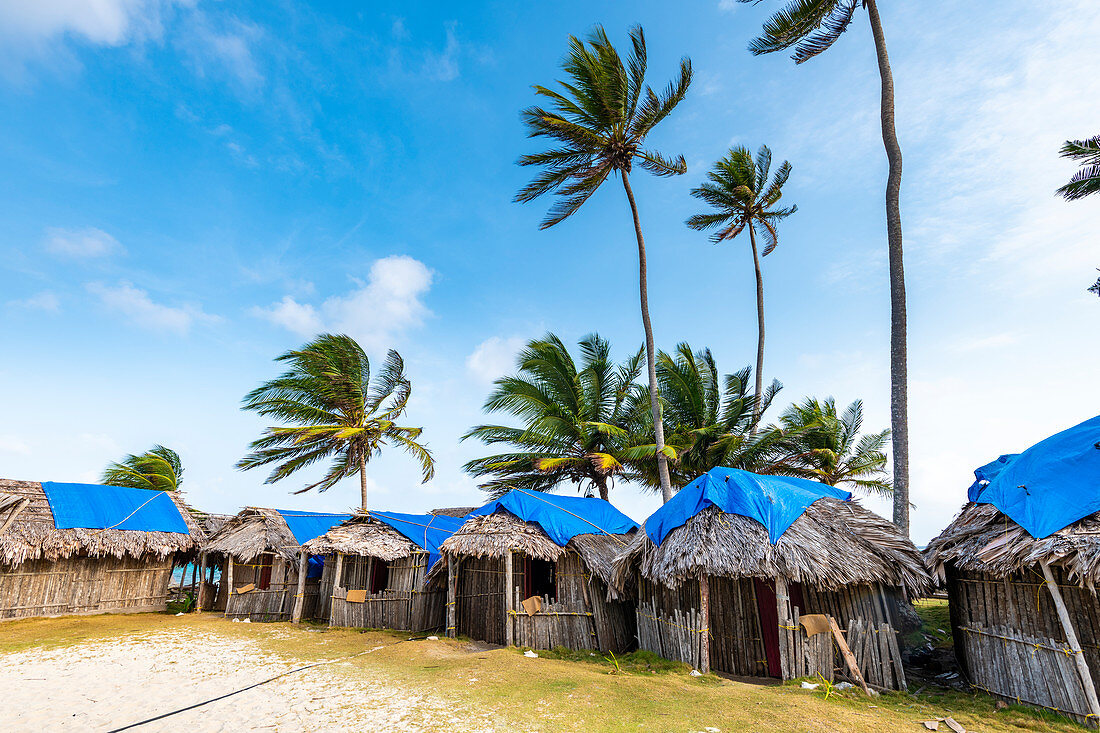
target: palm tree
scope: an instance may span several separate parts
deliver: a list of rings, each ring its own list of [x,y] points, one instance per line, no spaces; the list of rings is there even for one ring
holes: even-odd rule
[[[740,468],[760,473],[771,473],[781,456],[777,453],[779,430],[770,428],[758,433],[759,420],[782,387],[776,380],[757,399],[755,392],[750,392],[751,368],[747,367],[733,374],[721,375],[710,349],[695,351],[686,343],[680,343],[672,355],[661,351],[658,356],[657,372],[664,404],[663,416],[668,444],[674,455],[670,470],[673,486],[678,490],[698,476],[713,468],[721,466]],[[643,410],[635,410],[638,419],[632,432],[636,437],[622,454],[630,467],[629,478],[649,488],[659,487],[653,464],[654,446],[644,444],[642,437],[649,429],[648,417]]]
[[[1060,156],[1074,160],[1080,161],[1081,168],[1071,179],[1067,184],[1058,189],[1057,193],[1061,194],[1066,200],[1076,200],[1100,192],[1100,135],[1084,140],[1067,141],[1060,150]]]
[[[434,476],[434,461],[428,449],[417,441],[423,429],[398,426],[395,422],[404,414],[412,389],[399,353],[390,349],[380,372],[372,379],[368,357],[356,341],[345,335],[322,334],[298,350],[288,351],[275,360],[291,365],[285,373],[255,389],[244,398],[243,408],[291,425],[268,427],[250,446],[251,452],[236,464],[242,471],[269,464],[277,464],[264,483],[271,484],[317,462],[332,459],[324,477],[293,493],[303,493],[315,488],[323,492],[344,478],[359,473],[362,509],[367,510],[366,464],[388,444],[399,446],[419,462],[424,483]]]
[[[782,188],[791,173],[791,165],[785,160],[770,181],[771,151],[766,145],[761,145],[755,160],[747,147],[736,147],[708,173],[708,181],[692,190],[691,194],[709,204],[715,211],[690,217],[687,222],[688,227],[698,230],[720,229],[711,236],[714,243],[733,239],[747,229],[749,236],[755,272],[758,327],[758,337],[754,395],[762,392],[765,327],[763,287],[760,258],[773,252],[778,243],[776,223],[797,211],[797,206],[782,208],[775,207],[782,196]],[[765,239],[765,246],[762,253],[758,253],[756,238],[758,228]],[[758,402],[755,417],[758,421],[760,404]]]
[[[863,418],[861,401],[855,400],[839,416],[834,398],[830,397],[823,401],[811,397],[798,404],[791,405],[781,416],[780,422],[789,453],[779,468],[780,472],[812,479],[834,486],[848,486],[865,492],[882,496],[890,496],[893,492],[886,470],[887,460],[884,447],[889,439],[889,429],[860,436]]]
[[[535,491],[550,491],[568,481],[587,494],[595,490],[606,501],[615,476],[624,471],[619,454],[627,434],[624,425],[630,394],[641,371],[642,350],[618,367],[611,361],[609,343],[594,333],[579,341],[581,358],[579,369],[562,341],[552,333],[543,338],[530,341],[517,357],[518,375],[499,378],[485,405],[486,411],[506,413],[518,419],[524,426],[480,425],[471,429],[462,439],[476,437],[488,445],[508,445],[511,451],[467,462],[465,470],[480,479],[487,479],[479,487],[496,497],[515,487]]]
[[[827,50],[847,29],[857,8],[866,8],[876,50],[881,86],[880,120],[883,140],[889,167],[885,196],[891,301],[891,424],[893,443],[893,521],[902,533],[909,533],[909,508],[906,311],[900,195],[902,172],[902,154],[895,127],[894,88],[884,33],[876,0],[790,0],[786,6],[771,17],[764,25],[762,35],[750,43],[750,50],[755,56],[793,48],[793,61],[802,63]],[[762,0],[739,0],[756,3]]]
[[[176,491],[181,487],[183,470],[179,455],[174,451],[161,445],[156,445],[143,454],[129,454],[122,461],[109,464],[103,472],[100,481],[107,485],[164,491]]]
[[[640,25],[629,32],[633,48],[625,63],[609,40],[603,28],[597,25],[586,41],[571,36],[569,52],[562,66],[569,81],[560,83],[561,92],[535,85],[536,94],[549,100],[550,110],[535,105],[521,113],[530,137],[546,137],[556,146],[545,151],[520,157],[519,165],[544,168],[515,198],[525,203],[551,191],[560,196],[539,227],[545,230],[574,214],[611,175],[619,174],[631,210],[638,251],[640,305],[645,336],[650,399],[662,494],[666,502],[672,495],[668,473],[655,364],[655,349],[648,304],[646,251],[638,210],[629,179],[633,164],[661,177],[686,173],[686,163],[682,155],[670,160],[658,152],[642,148],[646,137],[684,99],[692,77],[691,61],[682,58],[679,75],[659,94],[645,83],[647,56],[644,33]]]

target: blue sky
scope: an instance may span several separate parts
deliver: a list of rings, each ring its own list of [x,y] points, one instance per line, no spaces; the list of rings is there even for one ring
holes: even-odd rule
[[[878,80],[864,15],[829,53],[799,68],[783,56],[754,58],[744,49],[774,3],[758,7],[731,3],[443,3],[301,4],[106,0],[96,3],[0,3],[0,343],[0,475],[21,479],[93,480],[107,462],[160,441],[184,456],[189,501],[204,509],[229,512],[245,504],[340,510],[357,503],[355,480],[320,495],[291,496],[299,481],[264,487],[261,474],[232,468],[264,424],[237,408],[242,395],[277,371],[271,359],[321,329],[348,331],[376,357],[392,346],[404,354],[415,386],[408,421],[423,425],[439,466],[436,480],[421,487],[414,462],[396,453],[371,464],[373,503],[400,511],[479,502],[480,494],[459,467],[482,449],[456,438],[478,421],[491,380],[510,369],[517,345],[550,329],[570,341],[596,329],[624,355],[640,343],[634,244],[623,191],[608,185],[573,218],[546,233],[536,229],[547,205],[510,203],[527,176],[514,160],[532,149],[517,114],[534,99],[529,86],[553,82],[568,37],[601,22],[619,43],[634,22],[648,30],[651,82],[664,85],[681,55],[691,56],[697,77],[685,102],[651,139],[658,150],[687,157],[690,172],[675,180],[633,176],[650,252],[652,314],[658,344],[710,346],[726,372],[754,359],[755,331],[751,261],[743,242],[716,247],[681,223],[699,208],[688,192],[729,146],[766,144],[795,167],[785,194],[800,210],[783,224],[779,249],[764,261],[768,327],[766,374],[784,381],[783,404],[810,395],[864,400],[869,429],[888,425],[888,305],[882,196],[886,167],[878,129]],[[998,4],[911,3],[882,9],[897,83],[909,295],[914,540],[924,542],[946,524],[963,501],[973,468],[1096,414],[1100,405],[1100,301],[1084,291],[1100,263],[1095,230],[1100,201],[1062,202],[1052,194],[1074,169],[1055,155],[1062,140],[1099,133],[1100,8],[1087,0],[1049,5],[1011,0]],[[623,485],[615,501],[640,521],[657,502]]]

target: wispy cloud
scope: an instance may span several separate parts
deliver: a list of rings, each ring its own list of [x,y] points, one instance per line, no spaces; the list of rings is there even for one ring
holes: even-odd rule
[[[23,440],[16,436],[8,434],[0,434],[0,454],[28,455],[31,453],[30,446]]]
[[[420,325],[430,312],[422,300],[430,288],[433,272],[421,262],[409,256],[395,255],[374,261],[365,282],[347,294],[330,297],[317,306],[301,302],[289,295],[267,308],[254,307],[250,312],[305,338],[325,330],[343,332],[355,337],[368,351],[376,351],[391,346],[393,341],[405,331]]]
[[[201,77],[217,77],[226,75],[244,89],[252,91],[264,85],[265,77],[256,58],[255,48],[264,36],[262,28],[234,17],[222,18],[203,12],[194,12],[177,38],[177,44],[186,55],[195,71]]]
[[[21,309],[42,311],[52,313],[56,313],[60,312],[60,300],[52,291],[43,291],[34,295],[24,299],[8,301],[7,306]]]
[[[523,339],[516,337],[503,338],[498,336],[493,336],[481,342],[473,352],[466,358],[466,368],[470,375],[480,382],[487,384],[513,371],[516,355],[524,343]]]
[[[124,251],[121,245],[114,237],[100,229],[93,227],[70,229],[51,227],[46,230],[43,245],[46,250],[55,255],[74,258],[88,258],[103,257]]]
[[[459,43],[456,33],[456,23],[452,22],[446,25],[446,40],[444,49],[440,52],[427,52],[422,70],[424,75],[428,78],[440,81],[449,81],[458,77],[460,72],[457,59],[460,49]]]
[[[156,331],[168,332],[181,335],[186,334],[195,323],[215,323],[221,320],[218,316],[205,313],[199,306],[191,304],[176,306],[170,306],[155,302],[146,291],[136,287],[130,283],[124,281],[116,286],[108,286],[101,283],[89,283],[87,287],[88,291],[99,298],[100,302],[107,308],[120,314],[136,325]]]

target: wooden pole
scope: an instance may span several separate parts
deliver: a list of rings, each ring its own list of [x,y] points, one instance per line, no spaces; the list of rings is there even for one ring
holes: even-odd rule
[[[700,597],[700,619],[702,622],[701,635],[698,670],[702,673],[709,673],[710,669],[710,613],[709,582],[706,574],[700,573],[699,577]]]
[[[334,569],[333,587],[333,591],[332,595],[335,597],[337,588],[342,588],[342,574],[344,557],[343,553],[337,553],[336,560],[336,565]]]
[[[1041,565],[1048,589],[1050,593],[1057,611],[1058,616],[1074,656],[1077,668],[1090,710],[1091,716],[1095,719],[1100,719],[1100,704],[1087,662],[1084,656],[1073,625],[1061,594],[1049,565],[1046,561],[1041,561]]]
[[[828,618],[831,632],[853,678],[865,692],[870,696],[872,695],[871,691],[860,671],[855,657],[847,643],[845,638],[834,618],[830,616]]]
[[[456,636],[456,595],[457,573],[456,562],[453,556],[447,555],[448,572],[446,625],[447,623],[446,636],[453,638]]]
[[[509,548],[505,555],[505,623],[506,645],[513,646],[515,633],[514,600],[515,597],[513,579],[513,553]]]
[[[778,575],[775,580],[775,590],[777,609],[779,648],[781,679],[786,680],[794,678],[790,675],[791,653],[788,642],[787,628],[790,624],[790,609],[788,585],[785,577]]]
[[[233,570],[234,564],[232,555],[227,556],[226,587],[226,602],[225,615],[229,616],[234,587],[233,586]]]
[[[304,605],[304,600],[306,581],[308,570],[308,555],[304,550],[300,550],[299,555],[299,567],[295,600],[292,616],[292,623],[300,623],[302,616]]]
[[[29,498],[24,498],[20,501],[19,505],[12,509],[8,517],[0,528],[0,535],[2,535],[7,529],[30,503]]]
[[[205,598],[205,590],[207,585],[205,581],[207,557],[205,552],[201,552],[199,559],[199,574],[198,572],[199,583],[196,595],[196,604],[193,612],[200,612],[203,610]]]

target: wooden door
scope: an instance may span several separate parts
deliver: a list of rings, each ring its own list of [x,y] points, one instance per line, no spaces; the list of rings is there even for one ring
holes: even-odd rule
[[[759,615],[761,634],[763,639],[769,677],[778,678],[782,677],[779,646],[779,626],[775,582],[769,579],[753,578]],[[801,614],[804,606],[800,583],[788,582],[788,591],[792,608],[797,608]]]

